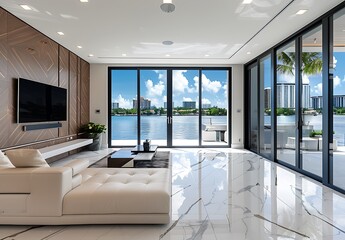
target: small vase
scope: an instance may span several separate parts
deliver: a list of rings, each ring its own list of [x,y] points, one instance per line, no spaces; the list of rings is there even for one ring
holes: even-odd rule
[[[93,139],[93,143],[89,145],[88,146],[88,150],[93,151],[97,151],[101,149],[101,134],[90,134],[88,137]]]

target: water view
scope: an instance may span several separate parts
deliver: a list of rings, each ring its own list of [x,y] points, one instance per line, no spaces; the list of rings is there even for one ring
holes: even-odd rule
[[[167,138],[167,116],[141,116],[141,139],[146,139],[163,140]],[[132,140],[137,139],[137,116],[112,116],[112,140]],[[193,140],[199,138],[198,125],[199,116],[173,116],[173,139],[189,139]],[[203,124],[222,125],[227,125],[227,116],[203,116]]]

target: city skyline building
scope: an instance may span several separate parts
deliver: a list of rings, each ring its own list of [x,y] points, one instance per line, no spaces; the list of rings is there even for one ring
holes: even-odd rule
[[[143,97],[140,97],[140,109],[150,109],[151,107],[151,100],[147,99]],[[137,99],[133,99],[133,109],[136,109],[138,107],[138,103]]]
[[[182,104],[183,104],[183,108],[195,109],[196,107],[196,102],[194,101],[183,101]]]

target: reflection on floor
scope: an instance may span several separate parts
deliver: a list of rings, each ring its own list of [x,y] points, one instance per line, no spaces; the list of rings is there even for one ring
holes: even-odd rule
[[[222,149],[172,149],[172,222],[168,225],[110,225],[88,226],[41,226],[34,228],[27,226],[0,226],[0,239],[48,239],[52,240],[63,239],[119,239],[123,240],[136,239],[144,240],[161,239],[204,239],[209,240],[218,239],[254,239],[345,239],[345,196],[335,192],[315,181],[270,162],[253,153],[244,150]]]

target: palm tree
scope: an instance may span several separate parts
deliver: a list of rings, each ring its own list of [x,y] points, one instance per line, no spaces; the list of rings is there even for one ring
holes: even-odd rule
[[[308,75],[312,75],[316,74],[321,73],[322,69],[322,58],[321,53],[313,52],[302,52],[301,59],[302,63],[302,67],[301,70],[303,74]],[[296,57],[294,52],[282,52],[277,55],[278,59],[277,69],[279,73],[283,74],[294,75],[295,71],[295,59]]]

